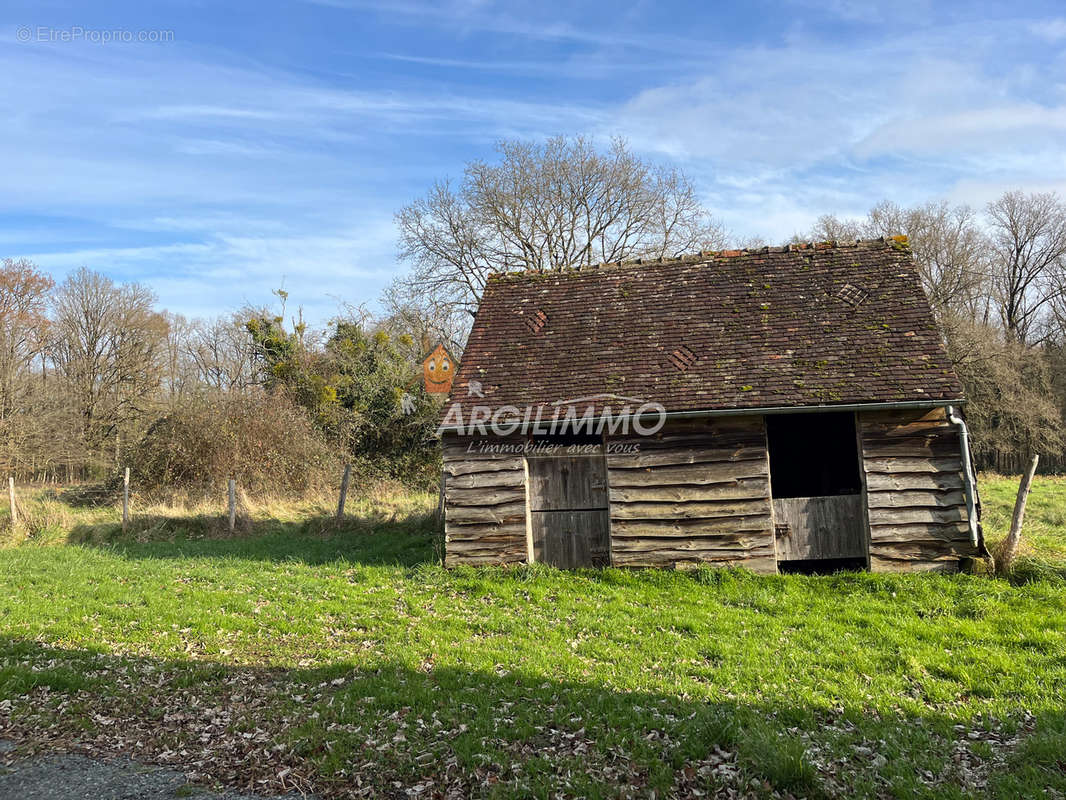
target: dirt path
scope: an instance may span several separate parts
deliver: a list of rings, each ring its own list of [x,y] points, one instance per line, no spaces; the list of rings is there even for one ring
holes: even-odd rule
[[[176,798],[197,798],[201,800],[265,800],[258,795],[227,792],[217,793],[188,782],[184,774],[170,769],[144,765],[127,758],[93,758],[71,754],[52,754],[29,757],[0,768],[0,800],[80,800],[84,798],[95,800],[172,800]],[[12,743],[0,740],[0,753],[9,752],[13,747]],[[293,800],[299,795],[288,795]],[[271,800],[285,800],[276,797]]]

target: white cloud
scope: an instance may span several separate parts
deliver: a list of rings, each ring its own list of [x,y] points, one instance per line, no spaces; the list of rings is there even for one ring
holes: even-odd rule
[[[706,74],[639,92],[623,106],[616,126],[643,150],[681,161],[700,178],[710,202],[737,233],[783,238],[808,226],[821,212],[860,213],[884,197],[908,204],[947,194],[959,183],[980,179],[1001,191],[1012,186],[1066,180],[1066,103],[1047,80],[1046,67],[1029,60],[1029,34],[1024,23],[1000,25],[992,35],[976,23],[968,27],[900,33],[874,41],[862,39],[831,47],[814,37],[796,37],[776,48],[743,48],[717,55]]]
[[[950,152],[967,157],[1013,153],[1018,142],[1024,141],[1026,150],[1033,156],[1044,159],[1048,151],[1057,150],[1061,155],[1066,128],[1066,107],[1047,108],[1031,103],[1020,103],[1015,105],[997,106],[945,114],[928,113],[920,117],[896,120],[878,127],[855,145],[855,151],[864,158],[895,153],[936,154]]]
[[[1032,33],[1037,36],[1048,41],[1055,42],[1066,39],[1066,18],[1053,18],[1032,23],[1029,28]]]
[[[84,264],[124,278],[142,278],[158,290],[165,304],[185,312],[267,302],[284,275],[296,301],[328,317],[336,295],[359,302],[374,298],[396,268],[392,211],[422,192],[432,179],[461,172],[463,160],[488,152],[488,144],[502,135],[538,138],[557,133],[624,134],[640,152],[678,161],[694,177],[707,202],[737,234],[783,239],[807,227],[821,212],[862,213],[882,197],[913,203],[937,196],[985,198],[1011,186],[1062,185],[1066,180],[1063,140],[1066,106],[1062,66],[1036,60],[1033,35],[1061,39],[1066,20],[945,26],[914,26],[829,42],[806,29],[767,44],[733,42],[721,47],[679,37],[595,29],[503,13],[487,3],[462,1],[447,7],[353,2],[358,8],[394,12],[405,26],[440,26],[465,43],[477,32],[512,42],[521,37],[540,44],[499,63],[463,47],[457,59],[413,50],[396,57],[441,67],[575,77],[573,92],[530,94],[476,83],[423,79],[374,86],[355,74],[335,82],[237,61],[177,44],[166,49],[25,47],[0,49],[0,74],[20,76],[4,82],[7,116],[0,130],[0,152],[15,154],[0,172],[0,213],[65,217],[77,222],[67,244],[39,226],[1,234],[6,251],[23,250],[57,273]],[[579,80],[609,76],[610,103],[583,100]],[[852,0],[840,0],[829,11],[843,18],[862,14]],[[537,55],[562,43],[572,48],[568,59]]]
[[[385,217],[339,233],[282,236],[219,234],[197,241],[134,247],[112,247],[33,252],[23,254],[59,278],[82,266],[102,272],[119,280],[144,282],[159,294],[163,306],[188,316],[214,315],[247,304],[258,306],[271,304],[271,291],[285,284],[291,291],[292,307],[303,306],[311,319],[323,320],[337,311],[338,298],[373,300],[361,291],[367,285],[384,286],[391,277],[395,236],[391,221]]]

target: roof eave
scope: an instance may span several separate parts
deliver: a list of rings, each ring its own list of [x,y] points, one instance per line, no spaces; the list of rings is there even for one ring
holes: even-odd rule
[[[912,410],[937,408],[951,406],[964,406],[967,402],[966,398],[948,399],[854,403],[833,405],[829,404],[804,406],[773,406],[763,407],[668,411],[664,415],[665,419],[683,419],[706,418],[729,416],[744,416],[827,412]],[[458,426],[442,426],[437,429],[437,434],[458,432]],[[591,420],[593,424],[600,421],[603,417],[598,417]]]

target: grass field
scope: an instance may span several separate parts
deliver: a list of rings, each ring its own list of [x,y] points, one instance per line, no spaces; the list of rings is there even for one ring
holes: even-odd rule
[[[47,746],[130,753],[144,760],[181,766],[205,779],[272,791],[307,788],[325,796],[453,797],[670,796],[1063,797],[1066,789],[1066,480],[1038,478],[1028,507],[1029,548],[1013,582],[982,576],[857,575],[756,577],[740,571],[563,573],[545,568],[442,570],[427,495],[359,499],[344,527],[333,527],[327,502],[250,507],[251,531],[227,537],[214,507],[144,509],[124,537],[114,508],[79,509],[41,495],[23,500],[26,523],[0,552],[0,735],[19,740],[23,752]],[[981,483],[989,539],[1003,535],[1017,481],[987,476]]]

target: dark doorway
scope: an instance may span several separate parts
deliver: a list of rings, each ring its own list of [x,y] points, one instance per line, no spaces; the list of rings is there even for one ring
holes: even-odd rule
[[[841,412],[774,415],[766,417],[768,448],[778,563],[795,571],[798,562],[810,561],[865,560],[867,556],[867,529],[854,414]]]
[[[861,493],[861,485],[854,414],[841,412],[772,415],[767,417],[767,424],[772,496],[776,498],[836,496]]]

